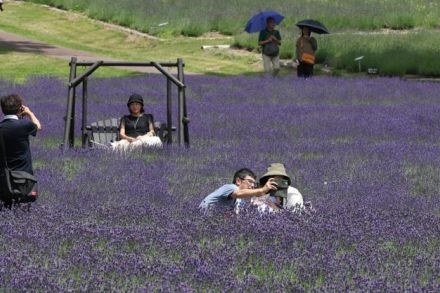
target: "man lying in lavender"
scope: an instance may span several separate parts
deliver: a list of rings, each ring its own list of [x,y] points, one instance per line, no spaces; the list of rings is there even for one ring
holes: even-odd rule
[[[236,172],[233,177],[233,184],[228,184],[224,185],[207,196],[204,199],[198,207],[205,210],[211,207],[218,208],[224,208],[232,211],[235,207],[238,199],[243,199],[262,196],[273,190],[276,190],[276,186],[273,182],[272,179],[266,180],[265,184],[263,187],[255,189],[256,176],[250,169],[244,168]]]
[[[289,209],[295,211],[301,211],[304,207],[304,202],[301,193],[294,187],[290,186],[291,180],[287,173],[283,164],[279,163],[273,163],[268,167],[267,171],[260,179],[260,184],[266,184],[267,181],[272,180],[277,184],[278,190],[262,197],[252,199],[250,204],[257,206],[260,212],[275,212],[284,209]]]

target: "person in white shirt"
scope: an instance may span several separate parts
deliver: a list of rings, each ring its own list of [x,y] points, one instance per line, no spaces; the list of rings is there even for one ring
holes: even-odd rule
[[[251,204],[257,206],[258,210],[263,213],[270,212],[276,212],[286,208],[295,212],[304,209],[304,203],[302,195],[299,190],[291,186],[291,180],[287,173],[283,164],[279,163],[273,163],[268,168],[266,173],[259,179],[260,185],[264,185],[271,178],[277,185],[277,190],[263,197],[255,198],[251,199]]]

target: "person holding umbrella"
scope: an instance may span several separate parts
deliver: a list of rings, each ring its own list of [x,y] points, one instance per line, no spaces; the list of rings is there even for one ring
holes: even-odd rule
[[[296,60],[295,60],[298,65],[297,69],[297,73],[298,77],[302,77],[307,78],[313,76],[314,72],[314,66],[316,57],[315,53],[318,48],[317,42],[315,38],[311,37],[311,33],[315,32],[319,34],[329,34],[327,28],[319,22],[314,20],[303,20],[296,24],[301,30],[301,36],[297,39],[296,44]]]
[[[247,22],[245,30],[246,32],[251,33],[259,32],[259,36],[258,43],[262,48],[262,52],[263,64],[265,72],[268,73],[272,72],[274,76],[278,74],[280,66],[279,57],[279,47],[281,44],[281,36],[278,30],[275,29],[275,26],[281,23],[284,18],[285,17],[275,11],[265,11],[259,13],[255,15]]]
[[[267,73],[272,73],[275,77],[278,73],[280,68],[279,47],[281,44],[281,36],[279,31],[275,29],[275,21],[273,17],[267,17],[266,28],[260,32],[258,45],[262,46],[262,54],[264,70]]]

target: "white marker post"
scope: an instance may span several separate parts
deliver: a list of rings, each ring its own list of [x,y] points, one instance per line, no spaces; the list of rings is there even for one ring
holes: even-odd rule
[[[364,58],[364,56],[360,56],[354,59],[355,62],[358,62],[359,72],[361,72],[361,62]]]

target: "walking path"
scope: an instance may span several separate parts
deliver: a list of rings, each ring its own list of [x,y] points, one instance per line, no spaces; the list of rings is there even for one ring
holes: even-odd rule
[[[78,61],[84,61],[88,62],[101,60],[104,61],[126,61],[124,60],[118,60],[107,57],[98,56],[88,52],[61,47],[44,43],[0,30],[0,47],[2,47],[17,52],[40,54],[49,57],[63,59],[70,63],[71,57],[77,57]],[[152,73],[158,73],[157,69],[150,67],[117,67],[123,69],[137,72]]]

